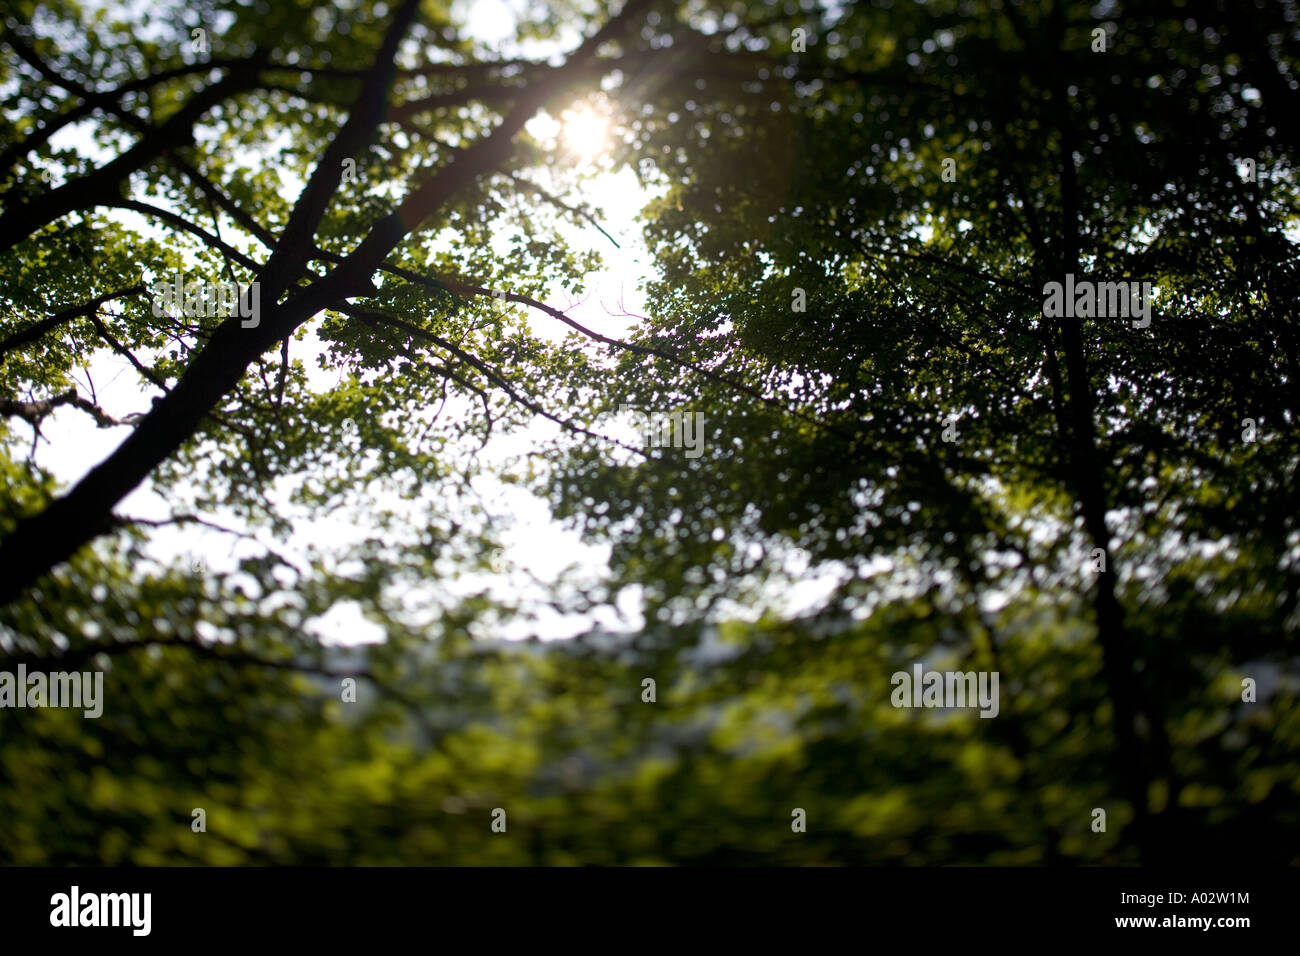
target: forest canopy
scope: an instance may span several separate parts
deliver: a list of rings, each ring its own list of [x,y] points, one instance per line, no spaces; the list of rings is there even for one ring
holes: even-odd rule
[[[1300,6],[1293,0],[762,2],[275,2],[132,3],[11,0],[0,36],[0,671],[102,673],[103,713],[0,703],[0,862],[26,864],[1120,864],[1223,859],[1295,864],[1300,814],[1300,530],[1297,488],[1300,357],[1296,108],[1300,108]],[[528,584],[483,489],[531,499],[602,559]],[[629,267],[635,243],[639,313],[574,318],[603,266]],[[979,675],[965,704],[933,705],[920,691],[925,672]],[[589,196],[635,186],[634,222],[616,223]],[[327,641],[316,624],[347,606],[365,626]],[[198,532],[233,541],[223,562],[184,550]],[[484,38],[490,7],[515,14],[502,41]],[[545,632],[553,619],[582,622],[574,637]]]

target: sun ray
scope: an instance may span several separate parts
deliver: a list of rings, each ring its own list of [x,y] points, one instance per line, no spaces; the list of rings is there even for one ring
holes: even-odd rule
[[[562,139],[567,148],[582,159],[589,159],[609,148],[609,120],[590,108],[584,108],[578,110],[566,111],[563,117]]]

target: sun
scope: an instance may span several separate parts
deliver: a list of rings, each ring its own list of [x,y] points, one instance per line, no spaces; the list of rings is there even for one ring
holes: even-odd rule
[[[609,145],[609,119],[589,108],[567,111],[563,115],[563,125],[562,136],[565,146],[583,159],[589,159],[607,149]]]

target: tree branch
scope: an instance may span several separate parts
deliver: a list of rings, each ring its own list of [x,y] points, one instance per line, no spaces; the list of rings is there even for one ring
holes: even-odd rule
[[[13,334],[0,342],[0,366],[9,353],[40,338],[46,333],[64,323],[81,316],[93,316],[99,307],[108,301],[129,296],[142,294],[146,291],[144,285],[137,285],[107,293],[87,302],[70,307]]]
[[[132,424],[133,421],[113,418],[92,402],[80,397],[75,388],[52,398],[27,402],[0,397],[0,416],[21,418],[36,428],[58,406],[69,405],[78,408],[94,417],[101,428]]]

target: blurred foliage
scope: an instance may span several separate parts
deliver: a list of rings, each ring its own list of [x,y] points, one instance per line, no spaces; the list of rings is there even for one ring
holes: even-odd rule
[[[225,575],[196,576],[146,558],[147,525],[106,536],[0,612],[0,667],[103,668],[107,706],[98,721],[62,710],[0,710],[0,861],[24,864],[1110,864],[1160,860],[1300,863],[1300,671],[1297,667],[1297,189],[1292,112],[1300,93],[1300,19],[1295,2],[957,3],[659,3],[623,48],[611,96],[625,138],[608,160],[664,191],[643,213],[657,272],[635,349],[596,350],[580,332],[558,349],[539,340],[521,313],[385,277],[365,307],[402,318],[464,351],[436,350],[329,311],[312,327],[337,388],[313,390],[301,361],[268,354],[153,481],[185,521],[227,505],[278,540],[294,525],[268,493],[283,478],[310,517],[348,506],[375,534],[345,555],[315,554],[305,570],[268,552]],[[77,30],[78,44],[32,41],[65,74],[107,85],[187,63],[190,27],[217,22],[220,53],[318,69],[271,68],[183,154],[273,233],[352,96],[350,71],[368,67],[390,5],[300,2],[177,6],[143,25],[69,3],[46,4],[42,24]],[[608,580],[582,600],[606,606],[622,591],[645,599],[645,627],[554,642],[485,640],[483,624],[517,612],[483,595],[431,613],[412,612],[401,591],[484,564],[493,542],[457,504],[480,466],[466,450],[549,409],[574,428],[596,429],[621,404],[705,412],[708,444],[700,460],[666,447],[635,458],[615,444],[569,434],[501,474],[527,482],[611,556]],[[1091,545],[1068,415],[1083,399],[1053,364],[1063,347],[1041,320],[1041,290],[1066,260],[1082,275],[1156,283],[1151,329],[1112,320],[1078,322],[1127,652],[1138,681],[1154,828],[1136,841],[1116,762],[1115,703],[1098,640],[1098,584],[1080,570]],[[399,249],[395,264],[535,295],[576,282],[594,263],[564,243],[549,204],[523,200],[509,174],[565,170],[527,135],[503,171],[461,191]],[[233,267],[183,232],[161,241],[104,212],[62,219],[0,258],[5,331],[135,283],[149,269]],[[495,120],[495,104],[435,109],[382,137],[332,204],[317,238],[323,249],[346,254],[406,184]],[[424,2],[409,59],[465,64],[441,77],[399,72],[393,97],[404,100],[535,74],[497,64],[440,2]],[[86,315],[4,357],[0,395],[34,397],[68,389],[101,330]],[[889,676],[922,660],[929,669],[996,670],[1001,676],[1001,714],[893,709]],[[159,328],[144,299],[126,298],[102,319],[161,383],[176,381],[212,328]],[[0,425],[0,534],[59,492],[11,422]],[[70,106],[7,51],[0,61],[0,150]],[[69,180],[97,166],[88,155],[47,146],[1,172],[5,205],[40,191],[39,165]],[[129,191],[205,223],[216,216],[199,190],[161,161],[135,173]],[[357,602],[387,640],[359,649],[322,648],[303,627],[341,602]],[[183,75],[134,103],[156,123],[211,79]],[[606,12],[567,1],[522,38],[593,29]],[[131,133],[108,114],[94,124],[98,142],[120,152]],[[794,608],[811,580],[828,582],[812,610]],[[1241,678],[1259,680],[1259,702],[1241,701]],[[357,703],[339,699],[346,676],[358,677]],[[1257,420],[1259,441],[1241,442],[1242,418]],[[190,830],[192,808],[206,809],[207,832]],[[1093,808],[1107,809],[1107,832],[1092,832]],[[1108,32],[1106,53],[1090,50],[1096,26]],[[793,29],[806,30],[807,52],[791,52]],[[254,236],[229,242],[259,259]],[[939,438],[951,417],[961,440]]]

